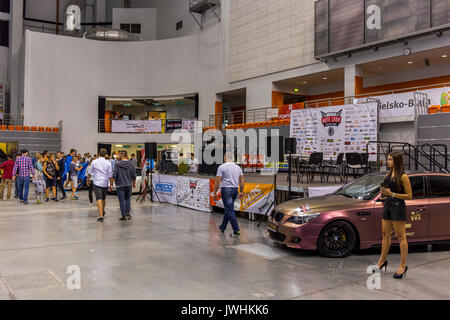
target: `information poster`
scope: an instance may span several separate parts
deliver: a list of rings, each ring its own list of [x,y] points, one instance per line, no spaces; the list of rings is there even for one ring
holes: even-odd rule
[[[112,132],[117,133],[146,133],[150,132],[155,133],[160,133],[162,130],[162,125],[161,120],[112,120]]]
[[[290,136],[297,138],[297,154],[307,157],[314,152],[323,152],[324,156],[324,160],[336,160],[338,153],[366,153],[368,141],[378,141],[378,103],[368,103],[319,108],[311,108],[299,110],[293,110],[291,114]],[[376,144],[371,144],[369,152],[371,161],[376,160]]]
[[[234,208],[236,211],[260,214],[265,214],[267,210],[274,200],[274,189],[273,185],[269,184],[263,184],[245,183],[244,190],[244,194],[243,199],[237,198],[234,204]],[[211,186],[211,195],[210,200],[212,206],[216,206],[221,208],[225,208],[224,207],[220,192],[217,202],[214,200],[213,193],[215,180],[212,178],[210,182]]]
[[[178,176],[164,175],[155,174],[152,176],[153,192],[153,197],[154,201],[158,202],[167,203],[178,205],[177,196]]]
[[[196,120],[182,120],[182,129],[187,131],[191,133],[193,133],[194,132]]]
[[[179,120],[166,120],[166,131],[167,133],[171,133],[175,131],[175,130],[182,129],[182,121],[181,119]]]
[[[177,197],[178,205],[201,211],[211,212],[210,197],[210,179],[191,178],[191,177],[178,176],[178,180]]]

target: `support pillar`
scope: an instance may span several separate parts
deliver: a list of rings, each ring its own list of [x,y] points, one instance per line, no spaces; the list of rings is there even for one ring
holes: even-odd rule
[[[363,72],[360,66],[356,65],[345,66],[345,97],[347,97],[345,103],[349,104],[353,103],[354,96],[358,95],[363,93]]]

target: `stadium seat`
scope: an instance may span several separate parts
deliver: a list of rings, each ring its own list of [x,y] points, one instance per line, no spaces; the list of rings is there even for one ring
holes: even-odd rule
[[[43,127],[38,127],[38,131],[40,132],[44,132],[45,130],[45,128]]]
[[[24,126],[23,129],[25,131],[30,131],[30,127],[28,126]]]
[[[52,127],[45,127],[45,132],[52,132]]]
[[[435,114],[440,112],[441,110],[441,106],[439,105],[432,105],[428,107],[428,113],[431,114]]]
[[[30,130],[31,129],[30,131],[37,131],[37,127],[35,126],[31,126]]]
[[[450,104],[445,104],[447,105],[442,105],[440,109],[441,112],[446,113],[450,112]]]
[[[9,130],[15,130],[15,126],[11,125],[10,125],[6,128]]]
[[[23,126],[16,126],[15,130],[18,131],[23,131]]]
[[[0,130],[7,130],[7,126],[5,125],[0,125]]]
[[[57,127],[53,127],[52,130],[52,132],[57,132],[55,133],[59,132],[59,128]]]

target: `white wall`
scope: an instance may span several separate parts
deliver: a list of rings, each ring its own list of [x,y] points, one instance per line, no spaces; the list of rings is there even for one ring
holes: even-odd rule
[[[156,39],[156,29],[157,9],[151,8],[134,9],[128,8],[114,8],[113,11],[113,28],[120,29],[120,24],[124,23],[127,24],[141,24],[141,33],[140,35],[142,40],[147,41]]]

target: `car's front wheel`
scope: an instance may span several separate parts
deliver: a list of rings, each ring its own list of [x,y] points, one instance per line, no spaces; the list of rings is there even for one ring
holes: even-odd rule
[[[348,255],[355,247],[356,241],[356,234],[352,226],[348,223],[344,221],[337,221],[331,223],[323,228],[318,239],[317,244],[318,249],[321,254],[327,257],[336,258],[344,257]]]

